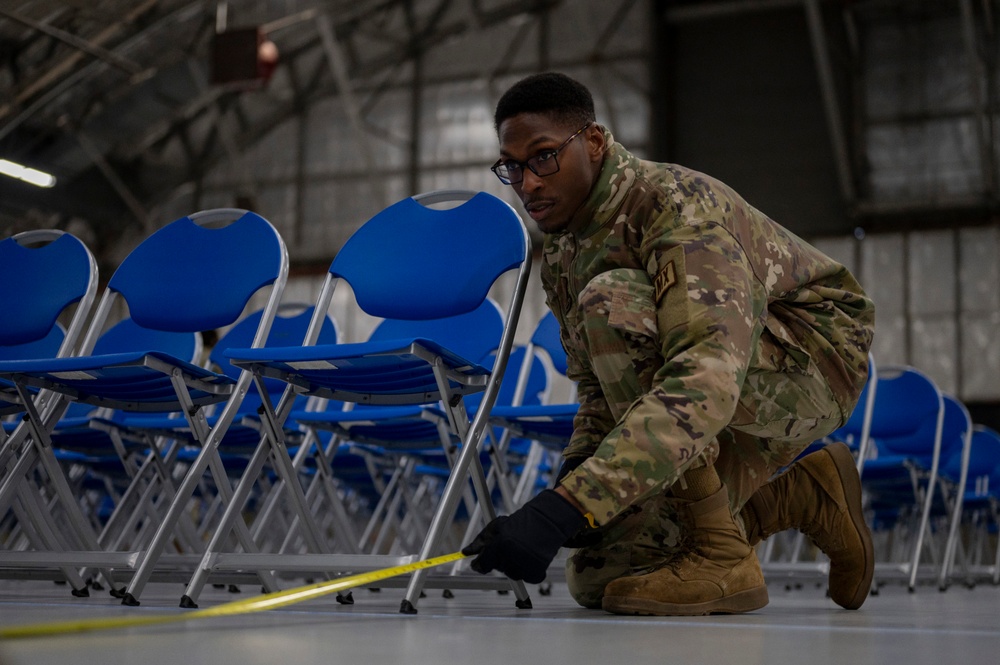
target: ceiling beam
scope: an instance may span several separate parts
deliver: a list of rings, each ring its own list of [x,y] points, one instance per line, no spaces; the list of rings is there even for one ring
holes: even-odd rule
[[[74,48],[106,62],[132,75],[142,73],[142,67],[129,59],[104,48],[99,44],[89,41],[71,33],[43,22],[35,20],[16,11],[0,8],[0,16],[4,16],[35,30],[41,32]]]

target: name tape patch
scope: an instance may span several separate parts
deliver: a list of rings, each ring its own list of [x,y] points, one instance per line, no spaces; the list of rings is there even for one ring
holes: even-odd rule
[[[671,287],[675,285],[677,281],[675,264],[674,260],[670,260],[656,275],[653,283],[656,301],[659,302],[663,296]]]

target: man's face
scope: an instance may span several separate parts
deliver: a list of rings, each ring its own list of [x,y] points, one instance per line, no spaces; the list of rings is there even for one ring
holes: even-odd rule
[[[546,176],[538,176],[527,167],[523,168],[523,181],[512,185],[528,213],[543,233],[558,233],[569,229],[574,214],[587,199],[600,169],[604,151],[604,134],[597,125],[592,124],[562,148],[555,157],[558,161],[559,171]],[[515,160],[523,163],[545,151],[555,150],[582,127],[557,122],[544,115],[532,113],[523,113],[504,120],[498,130],[501,160]],[[576,225],[582,225],[585,220],[578,220]]]

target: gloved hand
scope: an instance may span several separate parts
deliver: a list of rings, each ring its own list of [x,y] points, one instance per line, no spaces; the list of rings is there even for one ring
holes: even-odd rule
[[[565,499],[553,490],[544,490],[511,515],[499,517],[490,522],[461,553],[468,555],[478,555],[471,563],[472,570],[484,574],[497,569],[514,580],[523,580],[529,583],[539,583],[543,581],[548,567],[563,544],[589,524],[587,518]]]

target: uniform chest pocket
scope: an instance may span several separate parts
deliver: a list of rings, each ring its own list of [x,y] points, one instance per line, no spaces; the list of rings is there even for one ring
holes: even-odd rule
[[[653,299],[654,290],[645,271],[630,269],[617,269],[601,274],[589,284],[587,290],[596,289],[608,304],[608,326],[625,331],[634,335],[656,338],[657,334],[656,312]]]

